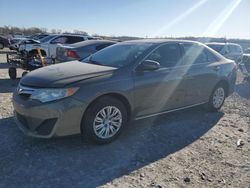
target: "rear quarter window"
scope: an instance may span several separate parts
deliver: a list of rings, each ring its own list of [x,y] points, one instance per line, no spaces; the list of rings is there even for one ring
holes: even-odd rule
[[[209,55],[208,51],[204,46],[196,44],[182,44],[184,49],[183,63],[186,65],[198,64],[207,63],[209,62]]]

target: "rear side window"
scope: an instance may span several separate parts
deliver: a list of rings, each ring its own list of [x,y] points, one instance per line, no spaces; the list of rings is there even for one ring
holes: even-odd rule
[[[79,42],[84,41],[84,38],[79,36],[69,36],[67,37],[68,39],[67,43],[69,44],[73,44]]]
[[[161,46],[151,53],[147,59],[159,62],[162,67],[173,67],[177,65],[180,62],[181,58],[181,50],[179,44],[168,44]]]
[[[204,49],[205,53],[206,52],[208,59],[209,62],[214,62],[219,61],[219,58],[212,53],[212,52],[205,48]]]
[[[196,44],[183,44],[184,50],[183,62],[185,65],[200,64],[209,62],[208,51],[204,46]]]

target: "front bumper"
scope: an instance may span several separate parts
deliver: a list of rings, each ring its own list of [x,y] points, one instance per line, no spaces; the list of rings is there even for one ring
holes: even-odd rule
[[[72,97],[66,98],[58,101],[47,103],[41,103],[37,101],[33,101],[29,100],[25,101],[19,96],[14,94],[13,99],[14,113],[15,121],[18,126],[26,135],[34,137],[43,138],[50,138],[56,136],[65,136],[70,135],[77,134],[81,133],[81,122],[85,109],[85,104],[77,100]]]

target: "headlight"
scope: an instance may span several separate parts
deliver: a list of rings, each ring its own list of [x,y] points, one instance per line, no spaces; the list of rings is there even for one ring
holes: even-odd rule
[[[38,100],[44,103],[44,102],[48,102],[52,101],[57,100],[71,96],[80,88],[66,88],[64,89],[38,89],[33,92],[30,98],[33,99]]]

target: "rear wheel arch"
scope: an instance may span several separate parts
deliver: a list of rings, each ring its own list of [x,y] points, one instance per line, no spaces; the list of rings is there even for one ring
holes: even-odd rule
[[[216,87],[219,85],[221,85],[225,87],[226,96],[228,96],[229,92],[229,86],[230,88],[229,83],[227,80],[223,79],[219,81],[215,86]]]

